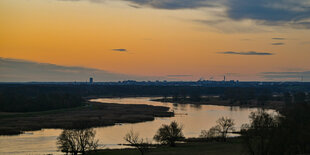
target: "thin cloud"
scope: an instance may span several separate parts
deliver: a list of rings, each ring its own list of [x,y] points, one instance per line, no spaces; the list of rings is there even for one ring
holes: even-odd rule
[[[191,77],[193,75],[183,74],[178,74],[174,75],[167,75],[167,77]]]
[[[267,0],[230,0],[228,4],[228,16],[234,19],[252,19],[269,22],[278,22],[276,23],[291,21],[300,21],[304,19],[306,19],[310,17],[310,4],[305,0],[294,1],[288,0],[271,0],[273,1]]]
[[[192,9],[206,7],[214,7],[213,2],[215,1],[211,0],[167,0],[145,0],[125,0],[141,6],[149,7],[153,8],[162,9],[176,10],[177,9]]]
[[[57,82],[61,81],[62,82],[69,81],[73,82],[74,81],[83,81],[88,80],[89,77],[94,75],[95,81],[109,81],[132,80],[151,80],[156,78],[151,77],[122,74],[110,72],[103,70],[92,68],[81,67],[75,66],[64,66],[46,63],[37,63],[37,62],[15,59],[1,58],[0,56],[0,72],[1,70],[0,79],[1,82],[19,82],[32,81]]]
[[[289,26],[293,28],[299,28],[310,29],[310,23],[309,21],[310,17],[310,5],[309,0],[227,0],[162,0],[122,0],[125,1],[130,2],[129,6],[137,8],[143,7],[147,7],[151,8],[172,10],[185,9],[204,9],[202,10],[215,9],[213,8],[224,10],[222,13],[224,14],[226,19],[229,20],[241,21],[242,20],[251,20],[255,21],[258,25],[277,26]],[[84,0],[91,2],[100,3],[108,0]],[[81,0],[62,0],[65,1],[83,1]]]
[[[271,38],[274,40],[285,40],[285,38]]]
[[[138,9],[143,8],[141,6],[133,4],[129,4],[130,7]]]
[[[302,45],[310,44],[310,41],[306,41],[304,42],[299,43]]]
[[[277,46],[281,45],[284,45],[286,43],[272,43],[272,45],[277,45],[275,46],[279,45]]]
[[[112,51],[121,52],[128,52],[128,50],[126,49],[112,49]]]
[[[242,41],[252,41],[252,39],[245,38],[243,39],[239,39]]]
[[[228,0],[230,1],[222,0],[159,0],[125,0],[141,6],[142,6],[160,9],[167,9],[171,10],[182,9],[202,9],[219,8],[223,9],[225,14],[227,18],[238,21],[246,19],[257,21],[257,23],[265,25],[278,26],[290,25],[291,27],[295,27],[310,28],[310,21],[306,21],[310,19],[310,3],[306,0],[300,0],[296,1],[288,0]]]
[[[302,28],[309,29],[310,27],[310,22],[296,22],[296,27],[298,28]]]
[[[261,56],[266,55],[275,55],[273,53],[265,52],[258,52],[254,51],[242,52],[230,51],[226,51],[224,52],[219,52],[217,53],[222,54],[237,55],[257,55]]]

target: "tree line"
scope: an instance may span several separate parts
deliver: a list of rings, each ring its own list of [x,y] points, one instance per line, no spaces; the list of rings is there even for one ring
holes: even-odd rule
[[[81,96],[72,94],[62,93],[42,93],[35,95],[26,95],[22,93],[21,94],[13,92],[0,92],[0,111],[7,112],[30,112],[43,111],[59,109],[76,107],[84,105],[85,103]]]
[[[247,104],[251,99],[255,99],[262,105],[268,101],[272,100],[283,101],[288,104],[293,103],[300,103],[309,100],[309,95],[302,92],[294,91],[286,91],[289,89],[283,86],[279,88],[270,86],[254,87],[216,87],[194,86],[169,86],[153,85],[149,86],[137,85],[89,85],[59,84],[0,84],[0,111],[13,112],[22,112],[41,111],[65,108],[68,108],[80,106],[84,104],[82,97],[95,96],[117,97],[138,96],[157,96],[172,97],[173,101],[187,100],[197,102],[201,102],[209,99],[202,96],[211,95],[219,95],[222,100],[229,100],[232,104],[236,102],[243,104]],[[274,94],[284,94],[281,96],[274,96]]]
[[[19,94],[23,94],[29,96],[35,96],[39,95],[43,93],[52,93],[73,94],[83,96],[100,95],[112,97],[141,96],[176,96],[179,98],[186,96],[190,96],[193,98],[206,95],[221,95],[222,97],[242,99],[243,98],[249,99],[255,97],[263,95],[268,95],[273,93],[296,92],[305,92],[304,89],[310,91],[310,86],[306,85],[305,88],[296,89],[291,89],[290,90],[291,86],[262,86],[240,87],[219,87],[197,86],[176,85],[174,86],[166,85],[168,86],[160,85],[95,85],[83,84],[79,85],[71,84],[0,84],[0,93],[6,92]]]
[[[0,111],[11,112],[24,112],[41,111],[65,108],[68,108],[80,106],[84,104],[82,97],[95,96],[117,97],[138,96],[173,96],[173,99],[177,100],[186,98],[188,95],[190,100],[196,101],[200,101],[202,95],[220,95],[231,98],[240,98],[235,96],[250,96],[243,93],[233,93],[233,95],[228,95],[228,92],[253,92],[254,96],[262,92],[274,88],[251,88],[243,87],[237,88],[215,87],[193,86],[154,86],[132,85],[89,85],[59,84],[0,84]]]

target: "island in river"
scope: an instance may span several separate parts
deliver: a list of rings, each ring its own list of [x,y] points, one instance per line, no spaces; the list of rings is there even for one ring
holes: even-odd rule
[[[174,116],[174,113],[169,111],[168,107],[159,106],[143,105],[131,105],[108,103],[87,102],[85,106],[68,109],[64,109],[48,111],[39,112],[17,113],[0,113],[0,135],[10,135],[19,134],[25,131],[30,131],[39,130],[45,128],[49,128],[70,129],[74,128],[78,122],[87,122],[87,126],[91,127],[110,126],[119,123],[132,123],[148,121],[152,121],[156,117],[170,117]]]
[[[240,100],[228,99],[224,99],[219,96],[202,96],[198,98],[194,98],[187,97],[183,98],[165,97],[157,99],[153,99],[153,101],[166,102],[178,104],[190,104],[198,106],[199,105],[210,105],[229,106],[236,106],[246,108],[261,108],[268,109],[281,110],[284,106],[284,102],[280,100],[268,99],[263,100],[257,99]]]

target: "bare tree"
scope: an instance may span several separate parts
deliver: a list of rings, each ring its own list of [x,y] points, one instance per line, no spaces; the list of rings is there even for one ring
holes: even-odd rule
[[[74,135],[72,131],[73,130],[63,130],[63,131],[57,138],[57,146],[59,150],[59,151],[64,152],[67,154],[69,153],[76,154],[78,153],[79,147],[78,149],[78,144],[76,142],[73,137],[75,137],[72,135]]]
[[[151,146],[151,142],[147,139],[144,139],[139,137],[139,133],[134,132],[132,129],[125,135],[124,140],[128,142],[130,145],[135,147],[140,151],[141,155],[143,155],[150,150]]]
[[[234,131],[234,126],[235,124],[233,119],[226,117],[222,117],[220,118],[216,121],[218,125],[216,127],[220,132],[221,133],[221,137],[222,137],[225,142],[226,140],[228,131],[229,132],[230,132]]]
[[[58,147],[59,150],[66,153],[67,154],[69,153],[77,155],[79,153],[85,154],[87,150],[88,151],[96,150],[98,146],[98,140],[95,140],[95,131],[92,129],[74,129],[72,130],[63,130],[63,131],[57,139],[57,143]]]
[[[162,127],[158,129],[158,130],[155,136],[154,137],[155,140],[163,144],[167,144],[173,147],[175,146],[175,142],[178,141],[185,139],[184,138],[184,136],[182,132],[183,128],[177,122],[173,121],[170,125],[162,125]]]
[[[202,130],[200,136],[202,138],[216,138],[221,136],[222,135],[221,133],[221,129],[219,125],[215,126],[211,128],[207,131],[206,130]]]
[[[206,130],[201,130],[201,132],[199,136],[201,138],[208,138],[208,131]]]

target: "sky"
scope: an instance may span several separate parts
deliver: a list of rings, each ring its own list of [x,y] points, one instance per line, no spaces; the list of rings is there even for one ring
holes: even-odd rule
[[[131,79],[140,80],[161,79],[172,80],[197,80],[201,78],[208,80],[222,80],[225,74],[227,80],[256,81],[310,81],[310,0],[167,0],[0,0],[0,81],[4,82],[25,81],[84,81],[90,76],[94,76],[95,81],[110,81]]]

